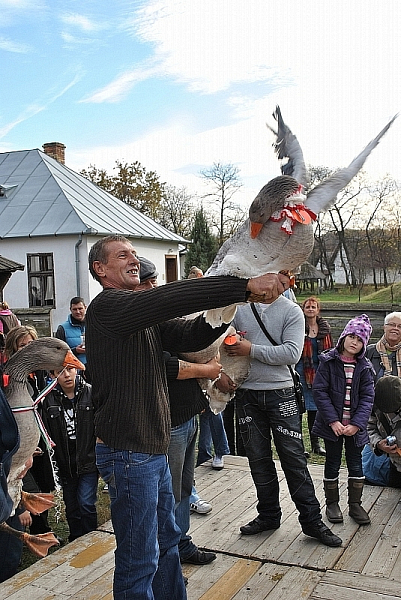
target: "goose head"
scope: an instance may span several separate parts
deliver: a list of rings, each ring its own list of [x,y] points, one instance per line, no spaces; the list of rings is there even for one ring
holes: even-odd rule
[[[7,361],[4,372],[9,375],[11,385],[13,381],[20,382],[25,382],[28,375],[32,372],[38,370],[60,370],[65,366],[70,365],[82,370],[86,368],[74,355],[71,351],[67,343],[56,338],[46,337],[35,340],[17,352]]]
[[[250,228],[250,232],[251,238],[256,238],[264,224],[271,218],[274,213],[283,209],[289,198],[298,192],[300,185],[292,176],[282,175],[270,180],[260,191],[252,203],[249,210]]]
[[[38,370],[60,370],[64,367],[70,365],[83,370],[85,366],[73,355],[68,345],[63,341],[56,338],[43,337],[32,342],[15,353],[7,362],[4,371],[9,377],[8,384],[5,388],[5,394],[10,407],[31,407],[34,403],[28,391],[27,380],[29,373]],[[40,434],[33,410],[15,412],[15,419],[18,427],[20,439],[20,447],[13,457],[10,472],[8,476],[8,491],[15,509],[20,499],[22,483],[20,478],[27,462],[32,456],[34,451],[38,444]]]

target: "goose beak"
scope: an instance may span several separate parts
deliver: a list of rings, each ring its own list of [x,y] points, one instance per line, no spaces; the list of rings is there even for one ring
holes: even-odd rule
[[[256,238],[263,226],[263,223],[252,222],[251,220],[250,227],[250,235],[252,239]]]
[[[65,357],[63,364],[64,367],[68,366],[72,366],[76,368],[81,370],[85,370],[85,365],[79,361],[75,355],[70,351],[72,350],[68,350]]]

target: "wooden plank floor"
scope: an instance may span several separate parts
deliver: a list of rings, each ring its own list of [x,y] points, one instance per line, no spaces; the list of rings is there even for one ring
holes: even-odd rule
[[[366,486],[364,493],[364,507],[369,511],[372,521],[371,526],[359,527],[348,517],[346,507],[346,472],[341,473],[341,505],[344,512],[344,523],[333,526],[334,531],[344,540],[341,548],[328,548],[303,535],[281,469],[277,464],[281,485],[282,525],[278,530],[248,537],[239,535],[239,526],[255,517],[255,493],[246,458],[226,457],[224,471],[214,471],[208,463],[196,469],[197,488],[202,497],[213,503],[213,511],[207,515],[194,514],[191,519],[191,533],[195,542],[199,547],[215,551],[218,555],[217,560],[206,566],[183,565],[183,570],[189,581],[187,590],[189,600],[296,600],[304,599],[325,600],[378,600],[401,599],[401,490]],[[115,542],[111,525],[109,521],[98,530],[65,546],[1,585],[0,600],[104,600],[112,598],[112,579]],[[318,498],[323,506],[322,465],[310,465],[310,471],[314,481]]]

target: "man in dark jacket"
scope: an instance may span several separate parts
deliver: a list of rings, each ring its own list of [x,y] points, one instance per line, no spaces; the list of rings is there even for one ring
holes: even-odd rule
[[[74,367],[67,367],[62,371],[53,373],[58,379],[58,386],[44,398],[42,414],[46,429],[55,444],[54,454],[58,469],[58,474],[63,490],[63,497],[66,509],[66,516],[70,531],[69,542],[97,528],[97,516],[96,507],[98,474],[96,466],[95,453],[94,413],[91,395],[91,385],[83,381]]]

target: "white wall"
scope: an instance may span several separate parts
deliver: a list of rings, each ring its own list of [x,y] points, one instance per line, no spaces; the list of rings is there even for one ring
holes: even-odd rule
[[[4,239],[0,241],[0,252],[3,256],[24,265],[26,270],[14,272],[4,289],[4,298],[12,308],[25,308],[29,306],[28,293],[27,260],[27,253],[53,253],[54,258],[56,307],[51,313],[51,324],[53,332],[61,322],[65,321],[69,313],[69,303],[71,298],[78,294],[76,278],[76,257],[75,246],[79,239],[78,235],[72,236],[54,236],[35,238]],[[140,239],[131,241],[140,256],[144,256],[154,262],[159,273],[159,285],[165,284],[165,255],[177,254],[178,279],[181,278],[178,243],[174,242]],[[79,262],[78,266],[80,282],[80,294],[88,303],[101,291],[101,287],[90,275],[88,267],[88,255],[90,247],[101,237],[91,236],[83,236],[78,252]]]
[[[335,271],[333,275],[334,282],[338,284],[346,284],[346,279],[344,270],[341,261],[339,253],[338,252],[335,262]],[[388,283],[390,284],[401,281],[401,273],[399,273],[399,268],[395,269],[388,269],[387,273]],[[373,273],[371,269],[368,269],[361,277],[364,281],[360,283],[369,284],[373,284]],[[384,284],[382,271],[378,268],[376,271],[376,279],[378,284],[380,285]],[[359,280],[359,273],[356,269],[356,276]],[[348,265],[346,258],[345,260],[346,265]],[[321,265],[318,265],[318,268],[321,268]]]

